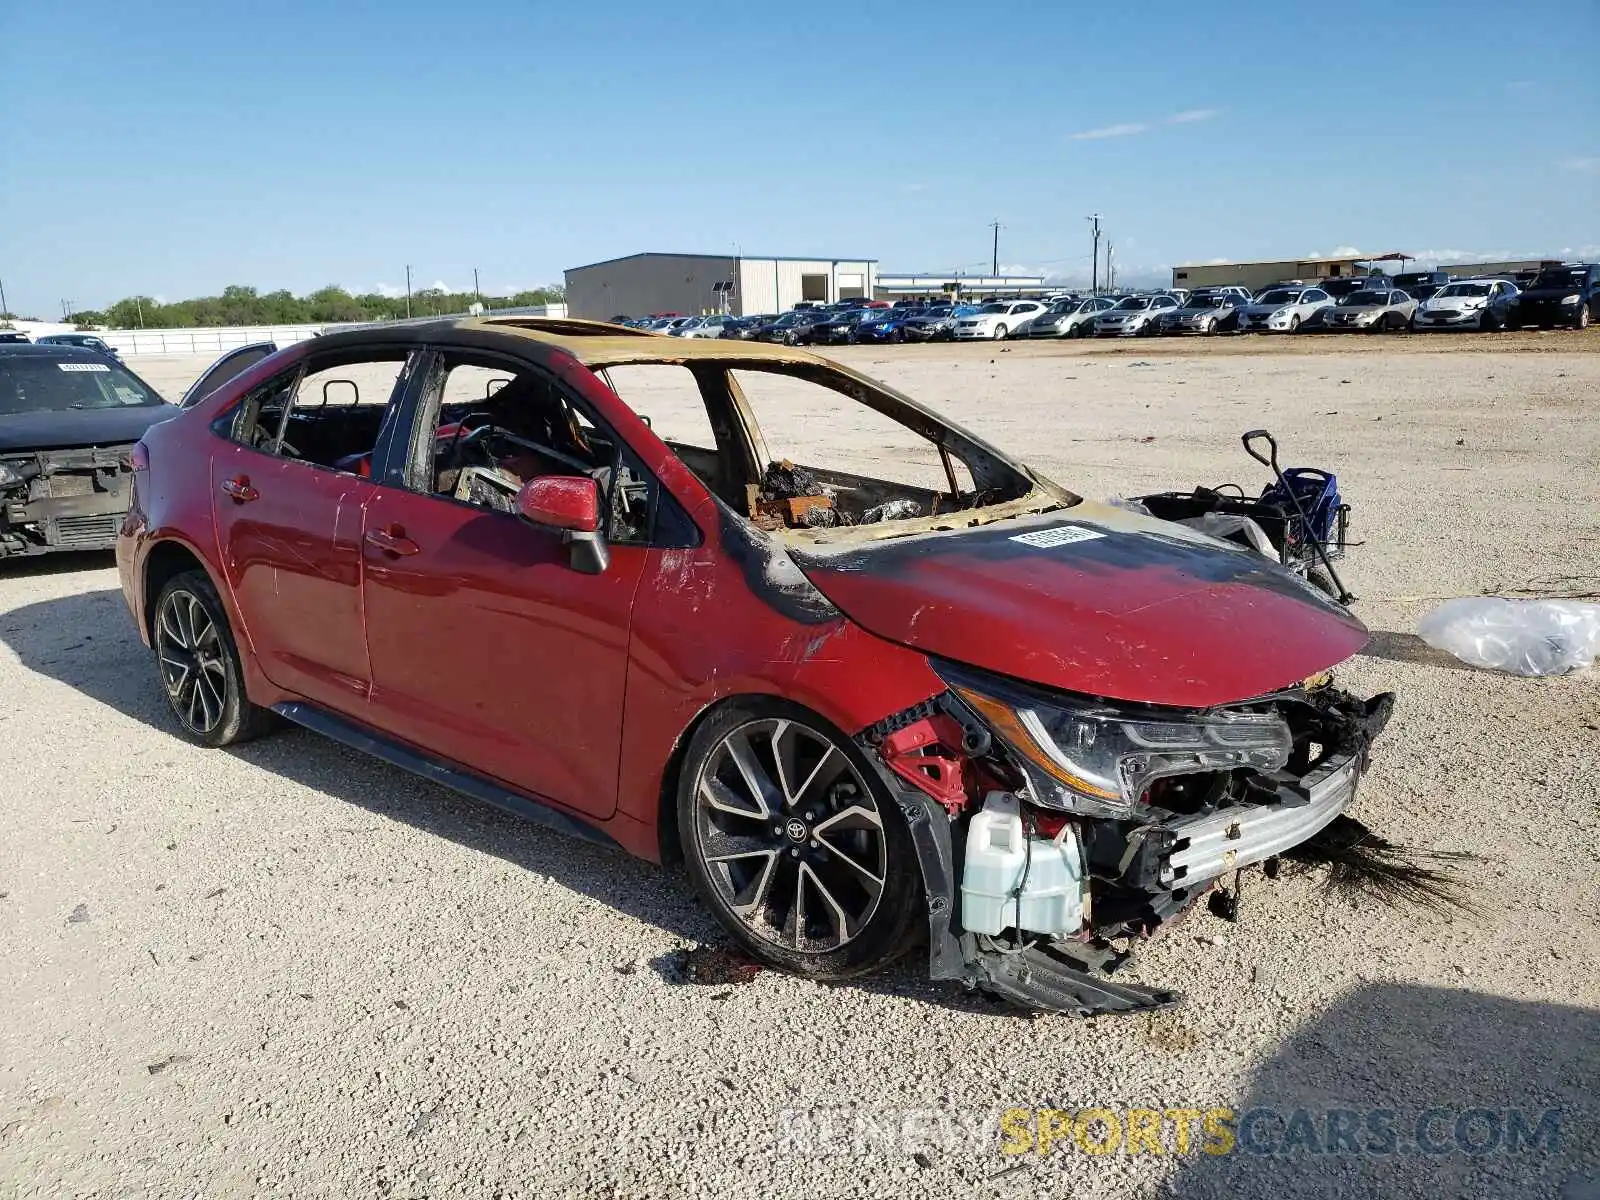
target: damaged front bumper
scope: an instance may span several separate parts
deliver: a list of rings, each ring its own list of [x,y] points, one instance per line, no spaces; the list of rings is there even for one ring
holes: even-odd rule
[[[1212,813],[1180,819],[1163,827],[1175,838],[1172,850],[1162,858],[1161,882],[1174,887],[1189,886],[1276,857],[1315,835],[1342,814],[1355,798],[1358,782],[1365,768],[1365,755],[1346,754],[1330,759],[1300,779],[1296,786],[1280,788],[1281,801],[1272,804],[1232,805]]]
[[[1386,693],[1366,702],[1326,685],[1312,691],[1296,689],[1255,706],[1293,712],[1295,759],[1281,769],[1200,772],[1177,788],[1153,789],[1147,798],[1192,810],[1174,811],[1150,802],[1136,819],[1087,815],[1037,803],[1025,771],[994,728],[952,691],[879,724],[861,735],[908,823],[921,865],[929,916],[930,976],[985,990],[1030,1009],[1085,1015],[1163,1008],[1181,1002],[1181,993],[1112,977],[1131,959],[1131,947],[1178,919],[1230,874],[1275,858],[1311,840],[1349,809],[1369,761],[1369,746],[1388,721],[1394,698]],[[967,834],[981,803],[986,812],[997,801],[1028,824],[1028,836],[1070,841],[1082,871],[1082,896],[1066,910],[1082,915],[1075,928],[1048,933],[1019,929],[1027,901],[1026,872],[1015,890],[1017,920],[997,934],[965,927],[963,873],[971,868]]]
[[[131,502],[130,445],[44,451],[0,458],[0,558],[57,551],[109,549],[113,545]]]

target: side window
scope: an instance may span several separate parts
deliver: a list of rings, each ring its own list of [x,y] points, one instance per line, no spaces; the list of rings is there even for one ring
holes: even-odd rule
[[[955,493],[970,496],[974,487],[966,465],[952,456],[948,471],[936,445],[907,426],[841,390],[790,372],[738,369],[728,373],[750,406],[771,460],[756,488],[760,496],[825,496],[830,516],[802,515],[800,523],[857,524],[892,518],[927,516],[951,506],[952,473]],[[904,496],[905,485],[924,493],[915,500],[900,499],[894,509],[884,511],[884,503]],[[843,377],[837,381],[842,388],[860,387]]]
[[[522,364],[446,351],[437,358],[425,388],[407,478],[414,489],[490,511],[510,513],[522,485],[541,476],[587,476],[599,485],[607,539],[622,544],[647,542],[650,537],[653,484],[624,443],[590,416],[554,379]]]
[[[350,356],[346,353],[330,363],[324,355],[264,384],[244,400],[234,420],[232,438],[265,453],[294,459],[323,468],[370,477],[374,450],[409,361],[409,351],[400,348]]]

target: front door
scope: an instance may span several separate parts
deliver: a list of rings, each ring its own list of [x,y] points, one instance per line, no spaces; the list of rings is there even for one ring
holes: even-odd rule
[[[475,353],[441,352],[420,391],[417,420],[427,431],[407,472],[408,486],[381,486],[366,505],[363,584],[373,723],[407,741],[529,794],[599,819],[614,813],[633,599],[648,558],[648,486],[615,438],[586,417],[560,385],[531,367]],[[610,564],[598,575],[574,571],[560,534],[529,525],[506,509],[520,482],[540,474],[589,475],[601,483],[609,513]]]
[[[314,356],[262,385],[245,399],[233,421],[230,440],[219,444],[212,461],[212,499],[223,568],[263,674],[277,686],[347,715],[364,716],[370,678],[361,613],[360,574],[364,509],[376,488],[363,474],[362,455],[371,453],[395,404],[406,359],[405,351],[382,350],[371,356],[343,352],[330,362]]]

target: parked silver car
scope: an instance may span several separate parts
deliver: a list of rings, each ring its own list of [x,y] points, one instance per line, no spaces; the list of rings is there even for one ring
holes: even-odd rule
[[[1113,307],[1116,301],[1105,297],[1090,297],[1057,301],[1042,315],[1035,319],[1028,329],[1029,337],[1084,337],[1091,334],[1094,318]]]
[[[1265,289],[1255,297],[1254,301],[1242,310],[1240,320],[1240,331],[1298,332],[1303,325],[1315,318],[1322,309],[1332,306],[1334,302],[1327,292],[1319,287],[1291,285]]]
[[[676,331],[678,336],[689,338],[722,338],[725,325],[737,319],[728,314],[717,314],[698,318]]]
[[[1158,332],[1158,320],[1166,313],[1177,309],[1179,302],[1170,294],[1123,297],[1115,306],[1094,318],[1094,332],[1096,336],[1146,336]]]
[[[1383,288],[1370,288],[1349,293],[1334,306],[1322,310],[1319,325],[1323,330],[1385,332],[1408,328],[1418,301],[1403,290]]]
[[[1519,290],[1508,280],[1495,277],[1480,277],[1453,281],[1426,300],[1420,301],[1413,316],[1412,327],[1418,330],[1462,328],[1488,331],[1502,329],[1516,313]]]
[[[1179,308],[1168,311],[1160,319],[1160,331],[1167,334],[1190,333],[1213,334],[1238,331],[1241,311],[1250,300],[1231,291],[1197,293]]]

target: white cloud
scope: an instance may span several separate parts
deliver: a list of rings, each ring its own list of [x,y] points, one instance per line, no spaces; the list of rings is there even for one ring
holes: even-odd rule
[[[1070,135],[1072,140],[1095,140],[1124,137],[1145,133],[1158,125],[1177,125],[1190,124],[1210,120],[1220,115],[1223,110],[1212,108],[1203,108],[1182,111],[1163,118],[1154,124],[1147,122],[1128,122],[1077,132]]]
[[[388,298],[396,298],[401,297],[406,293],[404,288],[380,282],[375,285],[373,290],[376,294]]]
[[[1600,173],[1600,156],[1581,156],[1565,159],[1562,164],[1564,169],[1589,173]]]
[[[1146,131],[1150,127],[1143,123],[1123,123],[1106,127],[1073,133],[1070,137],[1074,140],[1094,140],[1127,136],[1138,134]]]

